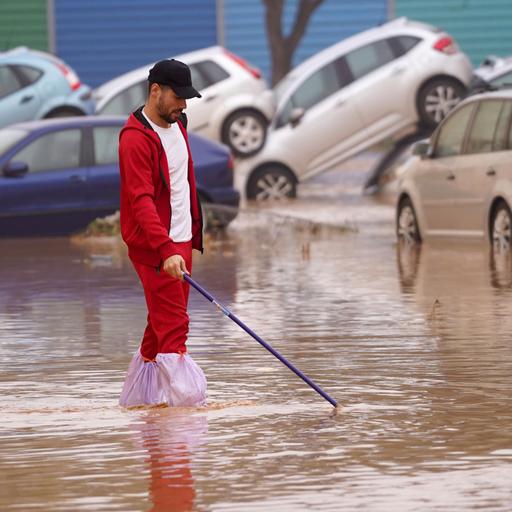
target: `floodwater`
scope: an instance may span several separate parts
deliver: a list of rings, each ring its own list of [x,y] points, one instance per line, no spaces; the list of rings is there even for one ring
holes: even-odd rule
[[[506,255],[490,255],[488,247],[477,244],[428,244],[419,251],[395,247],[389,206],[383,221],[351,222],[351,230],[304,225],[267,211],[242,213],[225,235],[209,239],[206,253],[194,259],[194,278],[340,403],[336,415],[332,407],[193,289],[190,302],[191,324],[189,351],[206,373],[209,383],[209,406],[203,409],[163,408],[124,410],[116,405],[126,369],[142,333],[146,317],[142,291],[120,244],[113,242],[82,243],[66,239],[2,240],[0,256],[0,510],[5,511],[243,511],[362,510],[367,511],[510,510],[512,506],[512,263]]]

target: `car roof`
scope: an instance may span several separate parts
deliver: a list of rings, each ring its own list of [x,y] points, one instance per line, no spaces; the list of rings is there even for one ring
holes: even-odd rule
[[[116,126],[120,128],[127,122],[127,116],[99,116],[93,115],[91,116],[79,116],[37,120],[12,124],[0,129],[0,131],[6,129],[18,129],[29,133],[50,131],[54,128],[60,128],[64,129],[103,126]],[[219,142],[210,139],[200,134],[193,132],[187,132],[188,139],[192,142],[193,140],[200,141],[204,147],[214,147],[218,150],[221,146],[228,155],[229,153],[228,147]]]
[[[501,89],[496,91],[492,91],[484,92],[477,94],[471,96],[465,99],[464,102],[465,103],[472,101],[476,101],[484,99],[512,99],[512,88],[507,89]]]
[[[437,34],[441,33],[437,28],[427,24],[411,20],[405,17],[400,17],[378,26],[363,31],[342,40],[320,51],[307,59],[294,68],[285,76],[283,80],[288,80],[290,85],[296,82],[306,71],[319,68],[332,60],[333,53],[341,55],[364,44],[369,43],[373,40],[377,40],[383,37],[397,35],[397,32],[403,32],[404,35],[409,34],[413,35],[422,33]]]
[[[101,97],[120,90],[147,77],[148,71],[156,61],[132,70],[114,78],[102,84],[93,91],[96,97]],[[222,52],[223,48],[219,46],[212,46],[209,47],[173,56],[167,58],[174,58],[182,61],[186,63],[195,61],[201,58],[206,58],[215,56]]]
[[[9,50],[0,52],[0,60],[8,62],[24,61],[36,60],[46,62],[62,62],[60,58],[50,53],[39,50],[32,49],[24,46],[19,46]]]
[[[477,75],[486,80],[490,80],[502,74],[512,70],[512,57],[508,56],[503,58],[497,57],[492,55],[487,57],[481,65],[473,71]]]
[[[66,128],[107,125],[117,125],[121,126],[126,123],[127,117],[125,116],[76,116],[70,117],[37,120],[18,123],[10,125],[5,128],[10,128],[21,129],[27,131],[33,131],[44,130],[48,128],[59,127]]]

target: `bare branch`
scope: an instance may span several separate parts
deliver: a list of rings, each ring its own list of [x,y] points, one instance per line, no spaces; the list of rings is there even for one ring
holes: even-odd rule
[[[310,18],[313,13],[323,2],[323,0],[300,0],[295,19],[293,29],[289,36],[285,39],[285,44],[288,45],[292,52],[294,52],[303,36]]]
[[[269,48],[271,56],[272,70],[272,85],[278,82],[290,69],[293,55],[299,43],[305,32],[308,23],[312,14],[319,5],[322,4],[323,0],[301,0],[297,10],[292,30],[288,36],[284,36],[282,26],[282,19],[284,4],[284,0],[261,0],[266,9],[265,16]]]

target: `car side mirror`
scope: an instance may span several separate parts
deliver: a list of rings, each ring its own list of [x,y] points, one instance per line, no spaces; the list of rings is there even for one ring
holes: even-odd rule
[[[422,159],[429,158],[432,156],[432,148],[429,142],[430,141],[419,141],[413,146],[412,153],[413,155],[418,156]]]
[[[289,119],[290,124],[294,127],[299,123],[304,115],[305,111],[303,108],[293,108],[290,114]]]
[[[25,162],[17,161],[10,161],[3,169],[3,174],[7,177],[20,177],[28,172],[28,166]]]

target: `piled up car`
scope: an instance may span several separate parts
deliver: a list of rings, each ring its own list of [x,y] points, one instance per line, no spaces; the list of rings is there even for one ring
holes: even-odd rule
[[[399,18],[346,39],[314,55],[289,72],[273,90],[276,111],[269,129],[266,146],[257,155],[238,164],[237,173],[243,176],[241,182],[249,199],[263,200],[295,197],[298,183],[333,168],[354,155],[386,139],[403,137],[425,126],[432,128],[464,97],[472,76],[472,66],[467,56],[461,51],[451,36],[434,27],[403,18]]]

